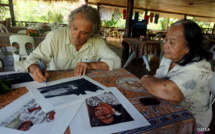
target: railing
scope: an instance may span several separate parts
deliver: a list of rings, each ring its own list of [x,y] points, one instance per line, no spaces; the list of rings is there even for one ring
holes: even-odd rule
[[[119,38],[123,36],[124,34],[124,29],[123,28],[109,27],[102,27],[101,32],[102,36],[105,37],[114,37]]]

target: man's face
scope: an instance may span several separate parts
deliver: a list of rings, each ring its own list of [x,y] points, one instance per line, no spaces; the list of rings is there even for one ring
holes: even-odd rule
[[[114,115],[114,110],[111,105],[104,103],[99,103],[95,109],[95,114],[101,122],[106,123],[104,124],[109,124],[113,122],[114,120],[113,113]]]
[[[93,24],[92,24],[84,18],[86,17],[80,13],[76,15],[72,23],[71,24],[71,40],[76,46],[80,46],[84,44],[92,34]]]

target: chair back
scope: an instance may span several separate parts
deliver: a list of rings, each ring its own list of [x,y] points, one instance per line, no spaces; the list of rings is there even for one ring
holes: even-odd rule
[[[2,33],[6,33],[4,32],[8,33],[9,33],[9,32],[6,27],[2,24],[0,22],[0,30]]]
[[[210,83],[211,94],[210,97],[210,106],[212,106],[215,101],[215,72],[213,72],[212,77]]]
[[[15,66],[16,62],[17,62],[21,60],[25,60],[23,59],[27,58],[28,54],[27,52],[26,45],[28,43],[32,44],[32,47],[34,50],[35,46],[34,38],[30,36],[26,35],[11,35],[9,38],[11,46],[13,49],[13,43],[17,43],[19,46],[19,47],[18,51],[14,49],[11,50],[13,50],[14,63],[14,67],[15,71],[19,71],[17,70],[16,69],[16,64]]]
[[[16,33],[19,33],[26,34],[27,30],[20,30]]]

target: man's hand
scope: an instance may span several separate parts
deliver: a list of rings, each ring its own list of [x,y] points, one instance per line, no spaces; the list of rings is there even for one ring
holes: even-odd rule
[[[38,82],[41,83],[45,82],[43,81],[47,79],[49,75],[47,71],[45,71],[45,75],[42,74],[42,71],[40,67],[38,67],[40,66],[36,64],[32,64],[31,67],[30,65],[28,69],[30,73],[31,72],[33,75],[33,79]]]
[[[88,72],[86,71],[91,69],[91,67],[90,63],[80,62],[78,63],[77,64],[75,68],[74,73],[77,77],[78,76],[85,75],[85,74]]]

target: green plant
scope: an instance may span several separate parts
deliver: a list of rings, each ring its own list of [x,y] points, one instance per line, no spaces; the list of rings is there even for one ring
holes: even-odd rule
[[[7,93],[7,92],[11,90],[12,86],[12,83],[10,81],[4,80],[0,80],[0,94],[4,94],[3,95]]]
[[[119,21],[121,17],[120,17],[116,20],[114,20],[114,14],[112,14],[112,16],[111,20],[102,20],[102,26],[109,27],[116,27],[117,22]]]
[[[63,23],[63,15],[61,13],[54,11],[49,10],[47,13],[46,17],[48,22],[54,22]]]
[[[9,17],[9,8],[4,6],[0,6],[0,20],[4,20]]]

